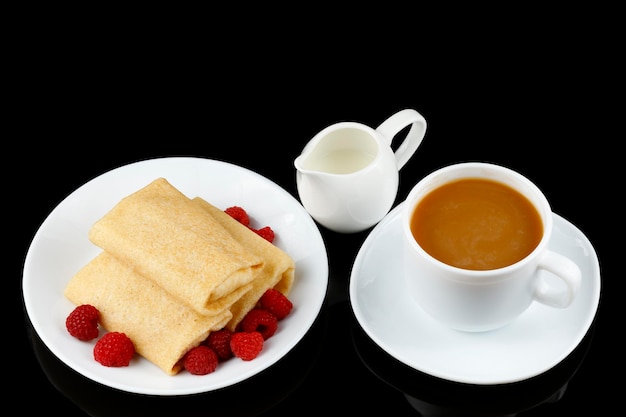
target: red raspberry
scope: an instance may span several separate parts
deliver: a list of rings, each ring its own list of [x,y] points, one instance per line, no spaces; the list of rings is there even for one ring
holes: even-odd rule
[[[231,358],[233,354],[230,348],[231,331],[224,327],[223,329],[216,331],[211,332],[204,343],[216,353],[219,360],[223,361]]]
[[[205,375],[214,372],[218,363],[218,356],[212,349],[204,345],[200,345],[193,348],[186,353],[183,359],[183,365],[186,370],[192,374],[197,375]]]
[[[267,289],[259,300],[259,307],[268,311],[274,315],[279,321],[289,314],[293,307],[293,303],[282,293],[274,288]]]
[[[273,230],[268,226],[266,226],[260,229],[255,229],[251,228],[251,231],[252,230],[260,236],[267,240],[268,242],[273,243],[275,236],[275,234]]]
[[[249,361],[257,357],[263,348],[264,340],[260,332],[234,332],[231,338],[230,345],[232,351],[235,356],[240,358],[245,361]]]
[[[250,221],[249,217],[247,213],[242,207],[238,206],[233,206],[226,208],[224,211],[236,220],[240,222],[242,224],[246,226],[249,226]]]
[[[98,321],[99,323],[100,314],[97,308],[88,304],[84,304],[76,307],[66,318],[66,327],[69,333],[80,340],[85,341],[91,340],[97,338],[99,334]]]
[[[96,343],[93,350],[95,360],[105,366],[110,367],[119,367],[128,366],[135,352],[135,349],[133,343],[125,333],[117,332],[108,332],[103,335]]]
[[[271,312],[258,308],[254,308],[245,315],[241,322],[241,330],[245,332],[249,332],[258,331],[263,337],[265,341],[276,332],[278,325],[278,320]]]

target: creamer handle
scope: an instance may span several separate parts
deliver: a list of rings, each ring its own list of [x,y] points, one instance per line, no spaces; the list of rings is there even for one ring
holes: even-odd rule
[[[427,124],[423,116],[415,110],[411,109],[404,109],[392,115],[376,128],[386,141],[390,147],[395,136],[402,130],[411,124],[411,127],[406,136],[395,152],[395,156],[398,170],[400,170],[413,155],[421,143],[425,135]]]

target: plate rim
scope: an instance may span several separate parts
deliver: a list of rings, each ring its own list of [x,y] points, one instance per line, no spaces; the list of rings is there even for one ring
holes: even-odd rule
[[[585,321],[580,326],[573,341],[555,360],[551,367],[538,369],[533,372],[515,377],[486,380],[479,380],[468,377],[463,378],[450,376],[442,372],[434,372],[430,369],[423,369],[416,365],[405,357],[394,354],[394,349],[389,347],[369,325],[367,320],[362,315],[361,307],[358,303],[357,286],[362,265],[365,260],[365,253],[375,244],[376,238],[386,231],[390,224],[400,216],[401,207],[405,202],[401,202],[385,216],[383,220],[376,225],[366,238],[357,253],[350,276],[349,293],[350,306],[358,324],[367,336],[386,353],[403,364],[415,370],[447,381],[477,385],[493,385],[513,383],[523,381],[541,374],[555,366],[567,357],[580,343],[588,332],[597,317],[601,295],[601,274],[598,257],[593,245],[582,231],[566,219],[558,214],[553,212],[556,221],[571,228],[584,239],[585,249],[590,250],[589,257],[593,263],[593,276],[589,278],[592,286],[595,290],[591,296],[590,311],[585,316]]]
[[[31,326],[46,347],[63,363],[86,378],[115,389],[130,393],[164,396],[175,396],[205,393],[231,386],[257,375],[274,364],[289,353],[304,337],[319,315],[327,295],[329,282],[329,265],[328,252],[319,228],[298,200],[286,190],[265,176],[246,167],[222,160],[191,156],[171,156],[144,159],[117,166],[86,181],[60,200],[41,222],[28,245],[23,263],[21,285],[24,310]],[[53,339],[36,313],[29,288],[36,284],[35,278],[29,275],[35,261],[33,250],[57,216],[63,213],[64,205],[81,194],[98,191],[89,189],[96,186],[99,181],[116,181],[107,177],[120,174],[127,170],[140,169],[146,164],[148,171],[152,169],[171,170],[174,165],[188,163],[194,168],[200,167],[209,171],[217,167],[227,170],[234,170],[265,184],[273,192],[280,193],[283,199],[290,201],[299,212],[298,218],[306,221],[307,241],[311,248],[310,255],[314,260],[314,268],[294,283],[296,289],[298,282],[312,274],[317,276],[313,283],[318,287],[317,298],[311,300],[306,316],[300,318],[307,321],[291,336],[291,340],[284,340],[287,344],[279,348],[274,344],[275,354],[258,367],[253,366],[249,372],[245,372],[239,377],[229,378],[223,383],[203,384],[202,376],[193,376],[198,379],[198,384],[184,389],[167,388],[145,388],[110,382],[104,375],[97,375],[76,363],[64,352],[60,352]],[[89,244],[86,234],[84,244]],[[111,208],[117,201],[110,201]],[[167,378],[177,377],[163,374]],[[104,374],[110,368],[103,368]],[[58,299],[63,299],[62,293]],[[148,361],[144,358],[139,359],[143,361]],[[294,322],[290,325],[299,325]]]

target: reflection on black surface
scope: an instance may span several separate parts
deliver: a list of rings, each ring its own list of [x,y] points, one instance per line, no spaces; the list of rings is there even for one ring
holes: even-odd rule
[[[182,396],[153,396],[130,393],[110,388],[84,377],[70,368],[58,359],[45,345],[30,325],[29,330],[35,354],[44,372],[52,384],[63,394],[88,414],[95,417],[119,417],[143,415],[157,416],[168,416],[201,412],[211,416],[248,417],[257,416],[269,410],[290,395],[301,383],[312,369],[325,337],[328,316],[322,310],[312,327],[298,344],[283,358],[271,367],[251,378],[229,387],[207,393]]]
[[[431,376],[408,367],[385,352],[371,340],[355,321],[352,332],[354,347],[359,357],[367,368],[380,379],[403,393],[411,406],[423,416],[503,417],[516,415],[521,412],[527,411],[546,403],[559,401],[566,391],[568,382],[574,375],[585,357],[593,336],[593,325],[579,345],[566,359],[545,373],[524,381],[508,384],[483,386],[453,382]]]

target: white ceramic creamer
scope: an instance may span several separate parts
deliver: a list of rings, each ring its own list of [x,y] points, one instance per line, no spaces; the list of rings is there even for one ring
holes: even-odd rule
[[[342,122],[331,125],[321,131],[310,140],[295,161],[297,188],[301,202],[310,215],[319,223],[330,230],[342,233],[352,233],[362,231],[376,224],[389,212],[396,198],[399,180],[399,171],[415,152],[423,139],[426,131],[426,120],[414,109],[404,109],[391,116],[375,129],[358,122]],[[394,137],[407,126],[411,126],[406,135],[394,152],[391,146]]]

